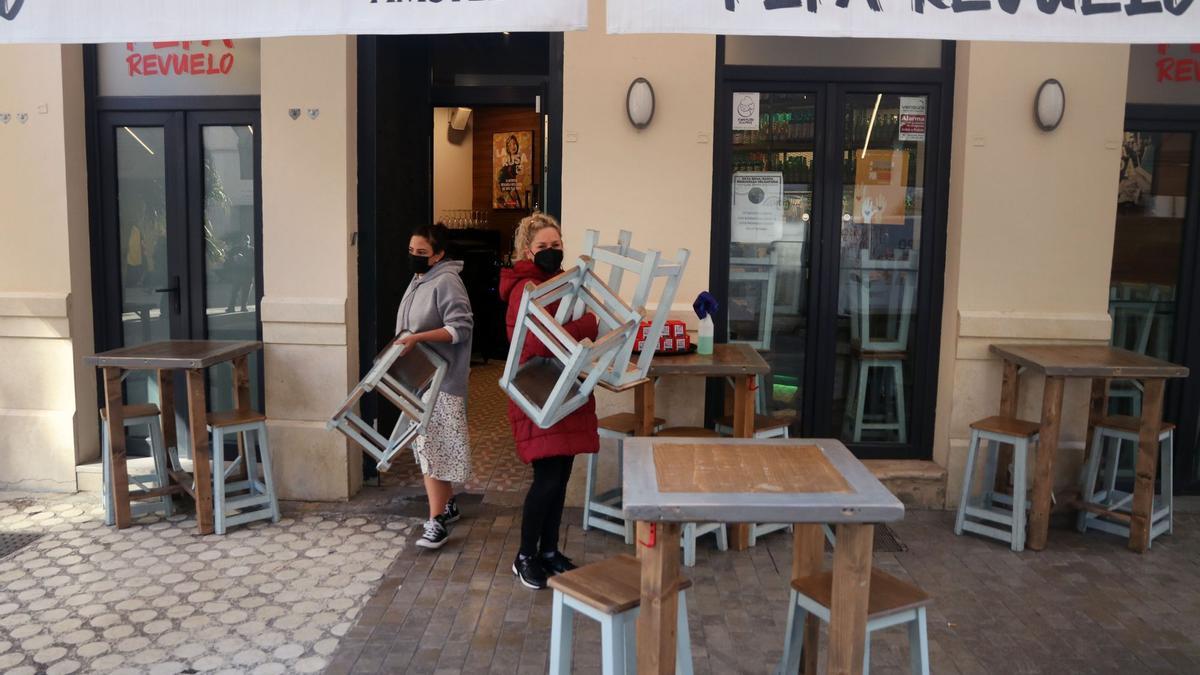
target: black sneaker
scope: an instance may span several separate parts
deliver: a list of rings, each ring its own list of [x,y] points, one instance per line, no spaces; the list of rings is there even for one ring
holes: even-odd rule
[[[518,555],[512,566],[512,571],[524,586],[534,590],[540,590],[547,588],[547,577],[546,572],[537,557],[529,556],[529,557]]]
[[[417,546],[428,549],[438,549],[442,547],[448,539],[449,533],[440,516],[424,523],[424,531],[422,535],[416,542]]]
[[[571,560],[558,551],[553,551],[548,553],[543,553],[539,556],[542,566],[548,575],[555,575],[564,573],[578,568]]]
[[[461,513],[457,507],[455,499],[451,497],[441,515],[442,522],[447,525],[457,522],[461,517]]]

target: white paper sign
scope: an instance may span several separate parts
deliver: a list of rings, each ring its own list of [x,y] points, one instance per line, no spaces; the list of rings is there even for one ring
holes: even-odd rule
[[[1182,0],[845,0],[607,0],[607,20],[609,33],[685,33],[725,35],[915,38],[925,39],[1119,43],[1195,43],[1200,37],[1200,2]]]
[[[899,109],[899,141],[904,142],[909,141],[924,142],[926,135],[927,109],[926,97],[901,97]]]
[[[563,31],[587,28],[587,0],[442,0],[438,2],[361,0],[0,0],[0,43],[74,43],[139,42],[226,39],[283,36],[359,34],[437,34],[518,31]]]
[[[732,241],[742,243],[770,243],[781,239],[783,230],[783,199],[784,185],[782,172],[739,172],[733,174],[731,214]]]
[[[732,117],[733,123],[732,130],[759,130],[760,126],[759,118],[760,104],[760,94],[756,92],[734,92],[732,99],[733,112]]]

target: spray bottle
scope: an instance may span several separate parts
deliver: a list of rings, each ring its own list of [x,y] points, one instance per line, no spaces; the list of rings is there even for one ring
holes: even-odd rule
[[[719,306],[714,296],[706,291],[699,294],[696,300],[693,304],[693,308],[699,319],[697,354],[702,355],[709,355],[713,354],[714,328],[712,314],[716,312]]]

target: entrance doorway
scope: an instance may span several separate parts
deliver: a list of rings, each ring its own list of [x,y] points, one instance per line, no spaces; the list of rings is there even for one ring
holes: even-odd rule
[[[758,414],[796,416],[791,435],[840,438],[861,457],[928,458],[931,446],[944,246],[948,84],[943,70],[889,72],[885,69],[840,72],[823,69],[821,81],[805,81],[802,70],[729,66],[717,89],[718,133],[715,171],[712,284],[727,300],[718,317],[718,337],[755,346],[772,367],[772,374],[759,384]]]
[[[261,297],[261,215],[259,193],[259,114],[257,110],[107,110],[98,112],[96,127],[99,213],[94,266],[97,270],[97,348],[107,349],[169,339],[257,340],[262,336],[258,302]],[[209,370],[209,404],[215,409],[232,408],[231,367],[227,364]],[[129,403],[158,402],[155,378],[134,372],[124,383]],[[251,356],[252,399],[255,409],[262,409],[262,368],[258,353]]]

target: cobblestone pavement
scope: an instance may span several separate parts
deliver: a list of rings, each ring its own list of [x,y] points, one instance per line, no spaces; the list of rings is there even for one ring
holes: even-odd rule
[[[43,538],[0,561],[0,672],[12,675],[58,675],[76,672],[148,673],[212,672],[277,674],[321,672],[390,565],[415,519],[347,514],[306,514],[234,529],[225,536],[197,536],[190,517],[145,518],[123,532],[105,526],[94,496],[80,495],[0,501],[0,532],[39,532]]]
[[[923,587],[937,598],[929,613],[933,673],[1200,673],[1200,515],[1180,514],[1174,535],[1159,539],[1147,555],[1134,555],[1114,536],[1091,534],[1085,537],[1063,526],[1052,531],[1047,551],[1014,553],[996,542],[952,535],[953,515],[946,512],[913,512],[893,528],[908,552],[876,554],[875,565]],[[509,569],[519,539],[519,513],[485,503],[469,511],[441,552],[403,549],[334,656],[326,673],[545,673],[548,660],[551,592],[532,592],[515,583]],[[696,582],[689,598],[689,616],[696,673],[769,673],[781,654],[791,557],[789,536],[777,533],[747,552],[716,552],[710,541],[701,547],[696,568],[684,571]],[[615,536],[578,528],[579,511],[569,509],[564,551],[582,564],[630,550]],[[877,633],[871,648],[873,673],[908,673],[907,637],[901,628]],[[574,663],[576,673],[599,673],[599,630],[592,621],[577,618]]]

